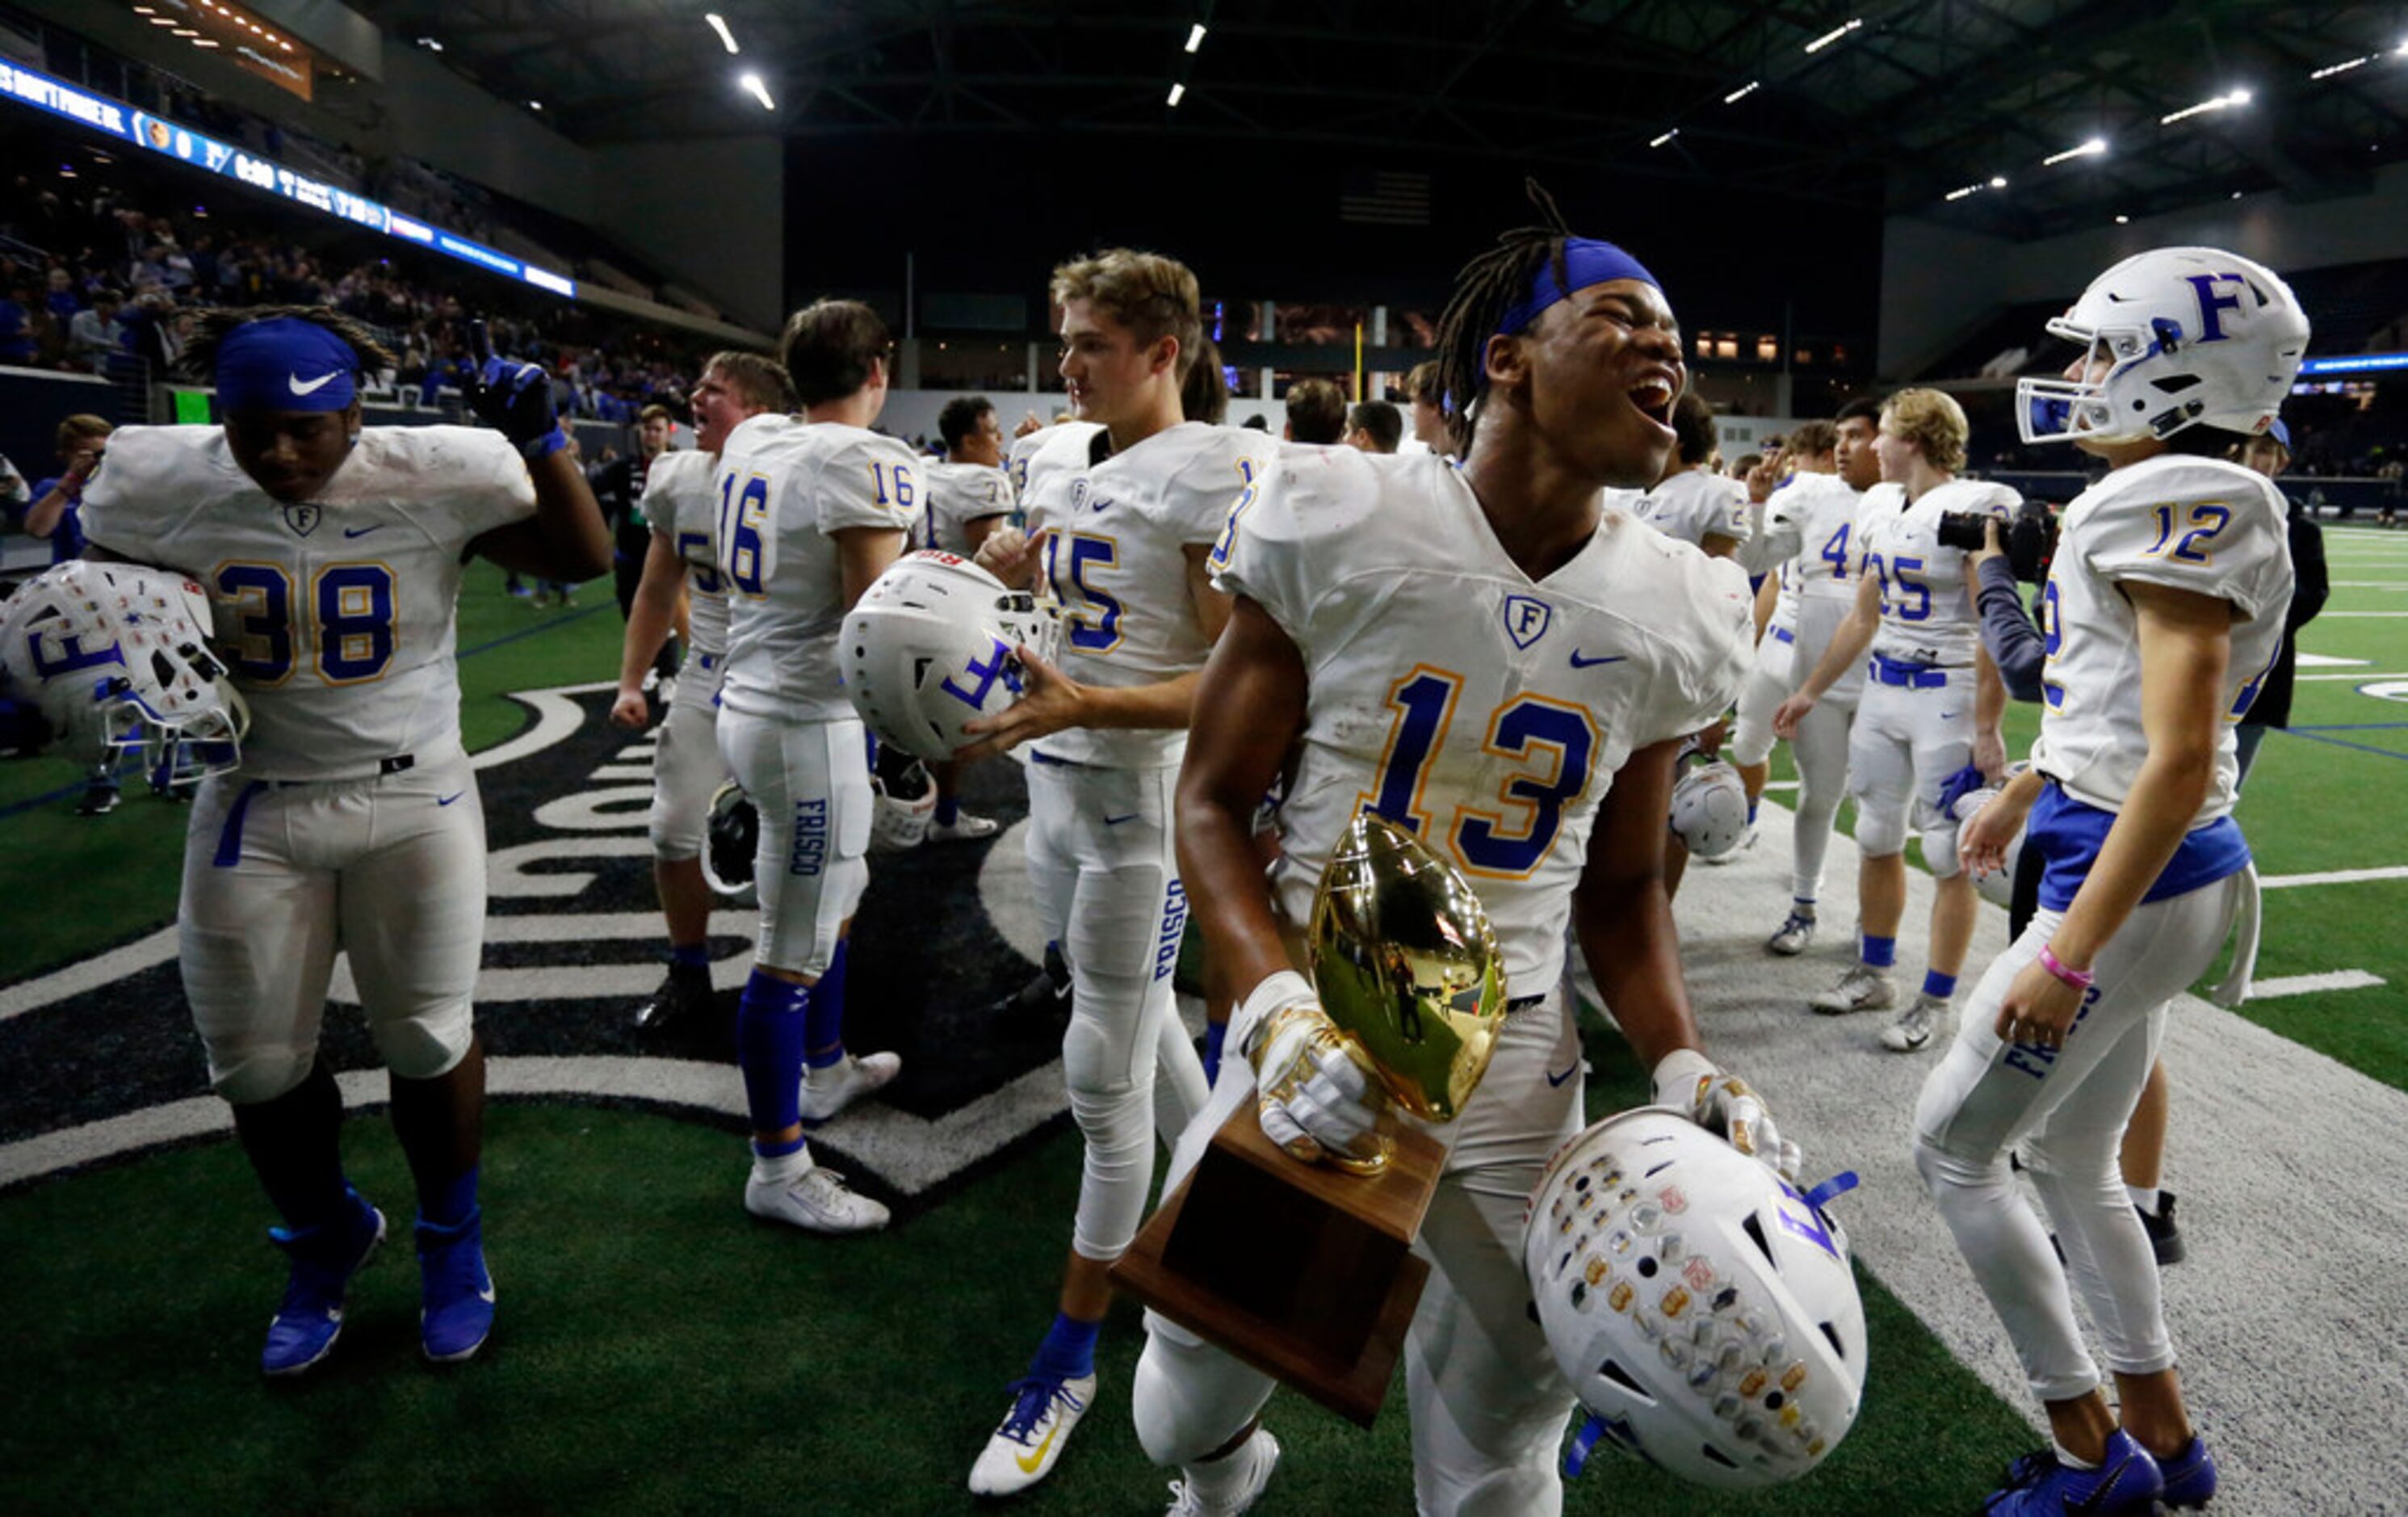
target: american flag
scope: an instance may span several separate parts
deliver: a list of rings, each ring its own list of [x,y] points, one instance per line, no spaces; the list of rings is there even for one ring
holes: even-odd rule
[[[1339,219],[1344,223],[1409,226],[1430,225],[1431,193],[1429,177],[1426,173],[1358,171],[1349,174],[1342,184],[1339,205]]]

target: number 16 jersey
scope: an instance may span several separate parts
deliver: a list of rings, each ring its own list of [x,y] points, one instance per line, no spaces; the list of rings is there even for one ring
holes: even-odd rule
[[[1595,534],[1570,562],[1535,584],[1505,555],[1461,471],[1436,455],[1375,457],[1351,449],[1283,447],[1268,490],[1236,514],[1213,558],[1220,586],[1258,602],[1297,646],[1308,672],[1307,708],[1297,771],[1281,811],[1282,852],[1272,881],[1283,915],[1302,927],[1332,848],[1357,813],[1367,808],[1407,827],[1464,872],[1492,918],[1512,997],[1546,992],[1560,975],[1571,891],[1583,871],[1598,806],[1632,751],[1705,728],[1736,694],[1752,645],[1751,597],[1743,571],[1607,507]]]

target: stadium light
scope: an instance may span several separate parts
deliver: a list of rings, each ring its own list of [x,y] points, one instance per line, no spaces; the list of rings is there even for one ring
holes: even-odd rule
[[[1724,96],[1724,103],[1727,105],[1734,104],[1761,88],[1761,80],[1752,80]]]
[[[2130,219],[2128,214],[2118,214],[2114,219],[2115,224],[2122,225],[2128,224]]]
[[[422,36],[417,39],[418,46],[440,54],[444,50],[443,44],[438,40],[431,36]]]
[[[539,100],[529,99],[526,104],[531,110],[539,113],[545,108]]]
[[[2373,61],[2377,54],[2368,54],[2314,70],[2309,77],[2312,81],[2317,81],[2353,70]]]
[[[1192,26],[1183,49],[1185,52],[1192,54],[1197,52],[1207,34],[1207,27],[1201,22],[1196,22]]]
[[[1167,103],[1168,107],[1175,108],[1180,105],[1184,94],[1184,83],[1173,81],[1169,89]]]
[[[2008,180],[2003,176],[1993,176],[1987,182],[1987,186],[1992,189],[2003,189],[2008,185]]]
[[[740,76],[738,82],[741,87],[752,95],[766,109],[774,111],[776,107],[767,87],[759,74],[748,72]]]
[[[1651,149],[1662,147],[1676,138],[1680,133],[1678,127],[1666,131],[1650,140],[1648,145]]]
[[[1804,53],[1811,55],[1839,40],[1861,27],[1863,23],[1860,17],[1849,21],[1804,45]]]
[[[2057,153],[2043,160],[2043,166],[2052,166],[2075,158],[2104,154],[2108,150],[2108,145],[2103,138],[2094,137],[2075,147]]]
[[[726,22],[719,13],[706,13],[704,20],[715,32],[730,55],[740,53],[740,50]]]
[[[2236,89],[2162,117],[2160,125],[2170,125],[2193,116],[2248,104],[2252,97],[2246,89]]]

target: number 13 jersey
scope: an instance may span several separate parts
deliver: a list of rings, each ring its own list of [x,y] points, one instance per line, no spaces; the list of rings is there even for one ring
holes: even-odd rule
[[[1571,890],[1582,874],[1598,806],[1631,751],[1703,729],[1724,710],[1742,682],[1752,643],[1752,600],[1743,571],[1608,507],[1594,536],[1571,561],[1535,584],[1505,555],[1462,473],[1439,456],[1374,457],[1351,449],[1283,448],[1270,489],[1238,513],[1213,557],[1220,585],[1261,604],[1300,650],[1308,674],[1307,708],[1297,770],[1281,811],[1282,852],[1272,880],[1283,915],[1301,928],[1335,842],[1361,809],[1406,825],[1464,872],[1491,917],[1513,997],[1544,993],[1560,975]]]
[[[82,512],[91,541],[130,560],[179,570],[204,585],[212,598],[217,648],[251,709],[240,772],[250,778],[292,781],[366,778],[401,755],[423,762],[458,746],[460,698],[455,650],[456,603],[467,549],[480,535],[534,513],[533,482],[517,453],[498,432],[454,426],[367,427],[316,500],[290,505],[272,498],[236,464],[222,428],[212,426],[125,426],[110,436],[106,463],[88,486]]]

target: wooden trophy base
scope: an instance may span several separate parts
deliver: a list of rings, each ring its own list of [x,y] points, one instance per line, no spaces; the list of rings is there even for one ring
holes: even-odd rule
[[[1397,1151],[1382,1175],[1365,1177],[1292,1159],[1263,1134],[1251,1101],[1223,1125],[1191,1175],[1168,1195],[1111,1272],[1115,1288],[1368,1429],[1383,1403],[1429,1265],[1410,1252],[1434,1191],[1446,1150],[1435,1139],[1410,1125],[1393,1133]]]

